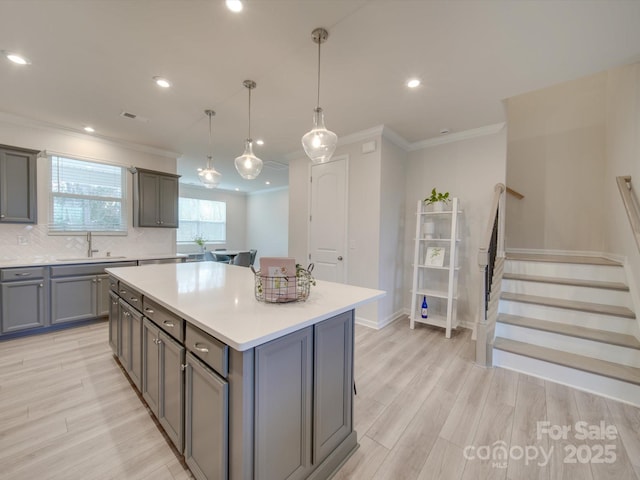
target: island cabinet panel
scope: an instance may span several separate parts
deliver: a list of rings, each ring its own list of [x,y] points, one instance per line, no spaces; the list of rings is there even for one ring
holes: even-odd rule
[[[311,470],[311,451],[313,380],[313,327],[308,327],[299,331],[257,347],[255,353],[255,462],[254,479],[259,480],[294,480],[307,478]]]
[[[351,433],[353,428],[353,405],[352,401],[353,375],[353,311],[342,314],[314,326],[314,387],[313,446],[313,463],[318,464],[328,457]]]
[[[120,343],[120,347],[117,354],[119,359],[135,386],[140,390],[142,378],[142,342],[141,344],[143,318],[141,313],[131,306],[122,300],[120,300],[119,310],[120,320],[119,333]]]
[[[185,446],[184,453],[185,461],[197,480],[228,480],[228,461],[229,439],[228,430],[229,408],[229,387],[227,382],[188,351],[186,355],[185,384],[186,399],[185,412]]]
[[[149,407],[165,430],[168,436],[179,451],[183,451],[184,385],[184,376],[182,367],[186,353],[184,347],[169,336],[148,319],[144,318],[142,328],[142,394]]]
[[[183,452],[184,432],[184,372],[183,367],[185,359],[185,348],[161,330],[159,334],[160,360],[160,379],[159,386],[160,390],[158,410],[158,420],[179,452]]]
[[[159,334],[159,328],[146,318],[143,321],[142,345],[143,357],[143,368],[142,387],[141,391],[144,399],[153,413],[157,418],[159,407],[159,397],[160,391],[159,387],[160,375],[160,361],[158,340]]]
[[[119,313],[119,298],[115,292],[111,292],[109,298],[110,298],[109,309],[109,343],[114,355],[119,356],[120,354],[120,329],[121,321]]]

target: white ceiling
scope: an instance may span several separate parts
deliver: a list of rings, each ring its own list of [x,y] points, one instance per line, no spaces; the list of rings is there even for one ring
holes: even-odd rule
[[[456,132],[505,121],[502,99],[640,59],[640,0],[550,1],[261,0],[245,1],[245,10],[238,15],[227,10],[222,0],[0,0],[0,49],[20,52],[33,62],[24,68],[0,59],[0,111],[80,131],[87,123],[96,127],[95,135],[181,153],[178,169],[186,183],[197,183],[196,168],[205,164],[208,147],[208,120],[203,111],[212,107],[217,113],[213,121],[214,166],[223,173],[222,188],[252,191],[287,184],[287,172],[266,167],[256,181],[241,180],[233,166],[233,159],[242,153],[247,130],[247,91],[241,84],[246,78],[258,82],[252,94],[252,136],[266,141],[255,153],[265,161],[288,163],[287,155],[301,150],[300,137],[309,130],[316,99],[317,45],[311,41],[311,30],[320,26],[329,29],[329,39],[322,47],[321,106],[325,109],[327,127],[340,137],[384,124],[411,143],[438,136],[443,127]],[[161,90],[150,80],[158,74],[174,82],[170,90]],[[407,78],[417,76],[424,84],[413,91],[404,87]],[[148,118],[146,123],[121,118],[122,110]]]

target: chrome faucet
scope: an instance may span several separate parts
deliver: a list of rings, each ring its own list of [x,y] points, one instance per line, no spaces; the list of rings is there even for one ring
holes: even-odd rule
[[[86,237],[88,244],[88,248],[87,252],[88,258],[92,258],[93,257],[93,253],[97,253],[98,251],[97,249],[93,249],[92,244],[92,234],[91,232],[87,232],[87,236]]]

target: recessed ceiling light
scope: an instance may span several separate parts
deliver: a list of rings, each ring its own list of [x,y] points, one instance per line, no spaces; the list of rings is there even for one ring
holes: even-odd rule
[[[226,5],[228,9],[234,12],[241,12],[243,9],[243,5],[241,1],[239,0],[226,0]]]
[[[256,139],[256,144],[261,146],[264,145],[264,141],[262,139],[258,139],[257,141]]]
[[[265,181],[266,186],[267,185],[270,185],[272,183],[269,181]]]
[[[235,191],[240,191],[240,188],[235,188]]]
[[[163,88],[167,88],[171,87],[171,85],[170,81],[165,78],[158,76],[154,76],[153,79],[156,84],[157,85]]]
[[[407,87],[411,88],[415,88],[419,86],[421,83],[422,82],[418,79],[410,79],[407,83]]]
[[[92,127],[90,126],[86,126],[85,125],[84,130],[89,133],[94,133],[95,131],[96,130]]]
[[[3,50],[1,52],[6,58],[14,63],[21,65],[27,65],[31,64],[31,61],[27,58],[23,56],[16,53]]]

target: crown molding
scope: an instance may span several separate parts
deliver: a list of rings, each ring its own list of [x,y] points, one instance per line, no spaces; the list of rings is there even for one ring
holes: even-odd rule
[[[140,152],[147,153],[163,157],[175,159],[181,158],[182,154],[170,151],[120,140],[116,140],[111,138],[94,134],[85,134],[70,128],[47,122],[24,117],[0,111],[0,122],[11,125],[25,127],[37,128],[83,140],[89,139],[96,142]]]

